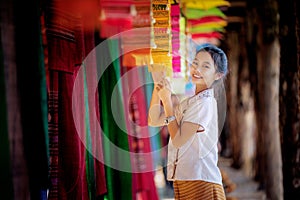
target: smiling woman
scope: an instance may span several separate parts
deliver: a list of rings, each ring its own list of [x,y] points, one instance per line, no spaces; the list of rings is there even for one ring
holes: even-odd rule
[[[196,93],[201,91],[207,88],[211,87],[212,83],[216,80],[220,79],[222,76],[222,74],[217,72],[215,66],[214,62],[211,56],[208,52],[204,51],[199,51],[201,52],[197,53],[196,57],[194,60],[190,69],[191,79],[192,77],[192,82],[199,86],[198,87]]]
[[[212,86],[226,75],[227,71],[227,58],[224,52],[217,47],[211,44],[206,44],[198,46],[196,54],[190,69],[192,81],[196,86],[195,91],[195,95],[182,101],[177,107],[173,105],[171,97],[171,90],[169,80],[165,78],[156,81],[152,96],[149,112],[148,120],[150,126],[161,126],[166,125],[170,136],[168,147],[168,179],[174,182],[174,193],[175,199],[225,199],[220,170],[217,165],[218,159],[218,150],[217,146],[218,140],[218,112],[216,99],[214,97],[214,91]],[[160,105],[162,101],[163,109],[162,111]]]

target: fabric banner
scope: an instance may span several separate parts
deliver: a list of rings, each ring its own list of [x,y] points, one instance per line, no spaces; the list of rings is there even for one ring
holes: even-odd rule
[[[122,34],[121,42],[122,56],[123,56],[122,61],[122,67],[135,67],[142,66],[150,64],[150,49],[151,33],[150,29],[151,25],[151,1],[147,0],[142,0],[140,1],[133,1],[133,4],[131,6],[134,11],[133,16],[132,29],[128,32]]]
[[[204,24],[213,22],[216,23],[220,24],[224,26],[228,25],[227,24],[227,21],[223,18],[216,16],[204,16],[204,17],[197,19],[190,19],[189,18],[188,23],[193,26],[194,25]]]
[[[171,52],[172,54],[171,35],[170,33],[171,29],[171,18],[170,14],[171,6],[169,0],[153,0],[152,3],[153,23],[152,21],[153,33],[153,44],[151,50],[151,57],[152,59],[151,66],[148,66],[150,71],[157,71],[166,70],[171,77],[172,71],[172,59]]]
[[[117,34],[123,31],[125,31],[131,29],[133,25],[133,19],[131,11],[131,6],[133,2],[132,0],[103,0],[101,1],[100,2],[101,9],[100,24],[100,37],[105,38],[107,38]]]
[[[129,147],[127,134],[117,125],[112,112],[112,106],[119,111],[119,119],[121,123],[125,123],[124,118],[122,92],[121,88],[117,88],[117,95],[113,99],[113,103],[111,96],[114,88],[117,82],[120,78],[120,60],[118,59],[112,62],[105,71],[102,71],[107,60],[111,61],[112,54],[118,55],[119,51],[119,41],[110,41],[103,44],[108,51],[102,52],[97,52],[97,55],[102,55],[97,57],[97,65],[103,73],[100,79],[98,90],[99,94],[100,116],[101,127],[103,131],[104,137],[108,139],[110,143],[103,139],[104,157],[104,161],[109,164],[114,163],[126,166],[129,168],[131,167],[130,156],[122,156],[117,152],[113,152],[112,145],[114,145],[119,148],[129,152]],[[108,165],[105,166],[107,189],[107,193],[104,197],[109,200],[132,199],[132,180],[131,173],[122,171],[118,169],[113,168]],[[98,43],[102,42],[99,39]]]
[[[92,149],[93,145],[91,141],[93,141],[91,130],[95,119],[88,118],[84,118],[75,125],[72,112],[82,112],[82,116],[90,116],[80,107],[72,107],[72,100],[73,88],[75,80],[79,79],[80,84],[79,93],[82,94],[88,93],[87,88],[84,88],[84,76],[76,76],[85,56],[95,47],[94,36],[94,32],[90,28],[90,24],[85,23],[93,16],[87,16],[82,14],[80,9],[73,4],[78,5],[79,1],[75,2],[68,7],[62,6],[65,1],[50,1],[46,6],[45,21],[47,33],[48,64],[49,84],[49,99],[48,103],[49,109],[49,126],[50,148],[50,172],[51,186],[49,192],[49,199],[92,199],[98,197],[106,192],[104,165],[96,161],[87,151],[86,146]],[[79,97],[82,103],[85,99],[84,94]],[[85,138],[79,137],[79,133],[84,134]],[[88,107],[93,112],[96,109]],[[69,9],[75,7],[76,11]],[[101,144],[96,145],[101,147]]]
[[[187,19],[198,19],[207,16],[217,16],[225,19],[227,18],[225,14],[219,9],[215,7],[205,10],[203,10],[192,8],[185,8],[183,11],[183,12]]]
[[[122,68],[123,76],[122,80],[123,84],[123,91],[130,91],[129,95],[128,93],[123,94],[125,105],[126,122],[130,147],[130,151],[135,154],[131,156],[132,167],[133,173],[133,199],[138,200],[147,200],[158,199],[158,196],[154,182],[154,177],[153,158],[151,154],[143,155],[143,153],[150,153],[152,152],[148,126],[147,121],[147,111],[144,87],[141,81],[142,76],[139,72],[143,69],[142,68],[129,70],[125,68]],[[135,88],[140,85],[141,87]]]
[[[4,63],[5,77],[7,104],[8,129],[10,144],[11,167],[13,177],[14,195],[14,199],[46,199],[46,189],[48,185],[48,159],[47,116],[46,85],[43,64],[43,54],[41,40],[41,31],[39,21],[39,6],[37,2],[14,2],[14,4],[6,2],[5,8],[1,6],[3,12],[2,25],[4,32],[2,32],[2,39],[4,55]],[[24,23],[30,31],[24,32]]]
[[[211,8],[218,7],[222,7],[226,6],[226,7],[230,6],[230,3],[228,1],[220,0],[203,0],[199,1],[189,0],[182,0],[181,3],[182,3],[188,8],[193,8],[206,10]]]
[[[191,35],[192,39],[203,38],[211,38],[222,39],[223,37],[223,36],[220,32],[214,31],[210,32],[199,33],[193,34]]]
[[[214,26],[209,26],[211,27],[205,26],[203,26],[199,25],[201,26],[192,27],[188,28],[188,32],[191,34],[197,33],[201,33],[214,32],[214,31],[217,32],[223,33],[225,32],[225,28],[221,27],[218,27],[218,25]]]
[[[181,66],[179,54],[180,46],[180,20],[179,22],[180,16],[180,5],[178,4],[172,4],[171,7],[171,18],[172,36],[172,68],[173,72],[181,72]]]
[[[97,61],[95,51],[94,49],[95,45],[94,33],[94,29],[90,29],[88,21],[86,22],[89,18],[85,18],[83,24],[84,36],[83,40],[85,57],[83,65],[85,66],[84,77],[84,105],[81,106],[84,107],[85,119],[81,119],[85,122],[86,154],[87,152],[86,161],[87,168],[88,186],[90,199],[94,199],[99,197],[107,192],[105,174],[104,166],[103,162],[103,155],[101,131],[98,125],[100,120],[99,101],[99,97],[98,92],[93,91],[93,87],[90,85],[97,85]]]

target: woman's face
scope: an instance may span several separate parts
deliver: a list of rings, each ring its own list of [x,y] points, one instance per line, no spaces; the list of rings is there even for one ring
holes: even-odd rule
[[[196,56],[190,68],[190,73],[192,80],[193,83],[197,85],[201,85],[203,87],[209,88],[212,84],[213,82],[219,78],[218,74],[216,71],[213,59],[209,53],[204,51],[200,51]]]

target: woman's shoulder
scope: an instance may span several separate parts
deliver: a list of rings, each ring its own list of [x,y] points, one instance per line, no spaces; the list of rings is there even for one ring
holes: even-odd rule
[[[196,97],[198,98],[193,98],[188,100],[187,103],[190,105],[197,105],[210,104],[214,102],[215,102],[215,98],[213,97]]]

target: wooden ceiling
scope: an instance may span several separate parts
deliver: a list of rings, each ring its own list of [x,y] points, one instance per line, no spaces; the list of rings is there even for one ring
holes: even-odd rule
[[[246,10],[247,4],[246,0],[242,1],[243,0],[229,0],[230,4],[230,5],[224,12],[228,18],[228,24],[227,29],[229,29],[230,30],[239,28],[242,23],[244,23],[247,11],[246,13]]]

